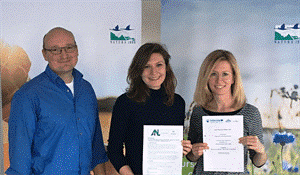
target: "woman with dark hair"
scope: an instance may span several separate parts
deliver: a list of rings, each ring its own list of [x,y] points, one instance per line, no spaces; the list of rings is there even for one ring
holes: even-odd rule
[[[200,68],[198,79],[194,96],[194,102],[196,105],[193,109],[190,121],[190,127],[188,135],[188,140],[190,140],[192,144],[192,151],[187,154],[186,158],[193,162],[198,162],[194,168],[194,174],[216,174],[220,175],[229,174],[247,174],[247,161],[248,151],[250,154],[250,158],[253,164],[257,167],[263,166],[267,159],[267,157],[263,143],[262,124],[260,113],[256,107],[247,103],[242,83],[240,72],[235,58],[231,52],[224,50],[215,50],[208,55],[203,62]],[[229,172],[208,172],[203,170],[203,153],[205,149],[209,149],[209,145],[207,143],[203,143],[202,118],[204,116],[216,116],[219,115],[242,115],[244,123],[244,136],[239,139],[239,143],[244,145],[244,172],[239,173]]]
[[[109,137],[108,152],[109,159],[117,171],[121,174],[142,174],[143,142],[143,125],[183,125],[185,116],[185,102],[181,96],[175,93],[176,79],[170,65],[170,56],[161,44],[153,43],[146,43],[139,48],[135,55],[129,68],[127,79],[129,86],[126,93],[123,94],[117,99],[113,109],[111,124]],[[184,147],[184,153],[188,152],[188,148]],[[125,146],[125,154],[123,154],[123,146]]]

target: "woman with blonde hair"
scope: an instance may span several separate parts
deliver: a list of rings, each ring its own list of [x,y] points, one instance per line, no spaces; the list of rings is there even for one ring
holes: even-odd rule
[[[197,162],[193,174],[247,174],[247,156],[249,151],[251,162],[257,167],[263,166],[267,159],[267,157],[264,146],[263,146],[262,125],[260,113],[256,107],[247,103],[242,83],[240,72],[235,58],[231,52],[224,50],[215,50],[208,55],[203,62],[200,69],[195,92],[194,95],[194,101],[196,104],[193,110],[190,121],[190,127],[188,135],[188,140],[190,140],[192,145],[192,150],[186,155],[187,159],[193,162]],[[210,148],[208,144],[203,142],[202,119],[203,116],[215,116],[217,115],[242,115],[244,122],[244,137],[239,139],[239,143],[243,144],[245,148],[244,151],[244,172],[209,172],[203,170],[203,151]]]

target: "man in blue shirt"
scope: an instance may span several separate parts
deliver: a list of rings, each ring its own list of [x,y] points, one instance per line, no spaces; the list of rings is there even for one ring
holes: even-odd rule
[[[55,175],[88,175],[93,169],[95,174],[105,174],[105,170],[104,163],[108,161],[103,143],[101,128],[98,115],[97,102],[96,96],[91,84],[82,78],[83,76],[79,71],[74,68],[78,60],[78,51],[74,36],[71,32],[63,28],[58,27],[51,30],[44,36],[42,53],[48,64],[45,71],[21,87],[15,94],[13,98],[9,122],[9,150],[10,166],[6,172],[8,174],[17,174],[26,175],[32,174]]]

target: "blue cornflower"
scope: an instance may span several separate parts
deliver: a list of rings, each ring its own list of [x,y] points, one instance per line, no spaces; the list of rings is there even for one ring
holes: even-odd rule
[[[291,94],[290,98],[293,100],[297,101],[298,99],[298,92],[297,91],[293,91]]]
[[[282,170],[285,170],[291,172],[293,171],[293,169],[292,165],[287,162],[288,161],[282,160],[283,156],[282,153],[283,155],[283,148],[285,144],[293,143],[295,140],[295,136],[291,133],[281,132],[283,133],[276,133],[273,137],[273,141],[276,145],[278,142],[281,146],[281,158],[282,166]],[[297,168],[296,171],[298,171]]]
[[[293,167],[291,164],[284,160],[282,162],[282,168],[285,172],[286,171],[294,173],[298,173],[299,171],[299,167],[297,166]]]
[[[299,173],[299,167],[297,166],[295,166],[293,172],[297,173],[298,171]]]
[[[282,169],[287,171],[293,167],[286,161],[284,159],[282,162]]]
[[[295,141],[295,137],[292,133],[288,133],[284,132],[282,133],[276,133],[273,137],[273,142],[277,144],[280,143],[283,147],[286,144],[293,143]]]

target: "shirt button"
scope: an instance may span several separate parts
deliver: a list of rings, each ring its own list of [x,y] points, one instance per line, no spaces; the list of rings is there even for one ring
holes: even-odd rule
[[[69,90],[66,91],[69,92]]]

